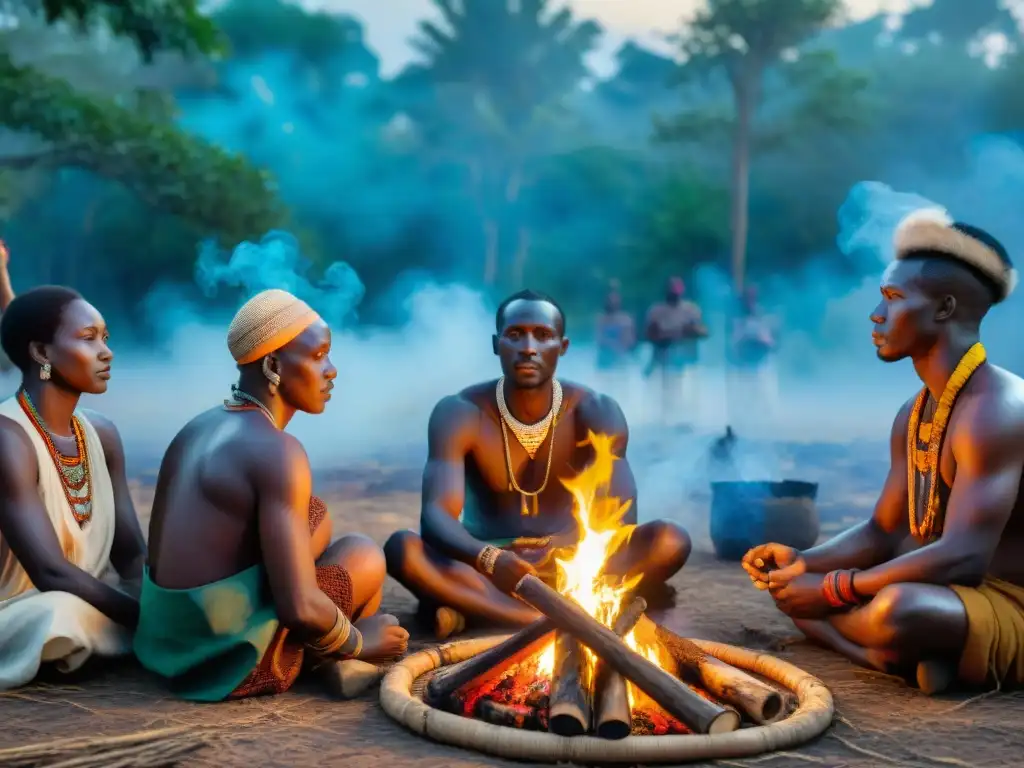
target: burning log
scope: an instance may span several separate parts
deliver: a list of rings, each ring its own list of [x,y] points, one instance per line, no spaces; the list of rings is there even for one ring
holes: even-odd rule
[[[591,711],[591,702],[585,684],[585,659],[583,649],[578,640],[567,632],[560,631],[555,634],[555,661],[551,687],[549,717],[549,731],[564,736],[577,736],[586,733],[590,729]]]
[[[601,669],[596,676],[598,684],[595,688],[598,692],[596,710],[596,734],[600,737],[610,739],[623,739],[632,732],[632,716],[626,680],[622,675],[602,663]],[[622,611],[613,624],[612,631],[620,638],[626,637],[638,623],[647,607],[646,600],[638,597]]]
[[[561,595],[534,576],[526,575],[516,587],[515,594],[549,618],[556,627],[572,634],[591,649],[607,664],[632,682],[669,713],[700,734],[711,734],[733,731],[739,727],[740,717],[735,710],[718,705],[700,696],[679,680],[627,647],[615,633],[591,617],[577,604]]]
[[[477,686],[495,678],[513,665],[531,656],[543,646],[555,628],[554,624],[545,617],[531,624],[501,643],[436,676],[427,684],[426,699],[436,706],[443,706],[457,690],[467,687]]]
[[[722,700],[736,707],[758,724],[770,723],[781,714],[783,709],[783,700],[778,691],[750,675],[706,653],[690,640],[681,637],[659,625],[655,631],[659,641],[677,663],[682,673]]]
[[[541,712],[537,707],[528,706],[506,705],[486,699],[480,699],[474,709],[474,716],[481,720],[496,725],[538,731],[546,730]]]

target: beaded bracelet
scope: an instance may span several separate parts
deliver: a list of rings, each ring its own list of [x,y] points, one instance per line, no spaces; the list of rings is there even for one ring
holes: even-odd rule
[[[496,562],[502,551],[500,548],[492,545],[486,545],[477,556],[476,565],[478,571],[485,574],[490,575],[494,573]]]
[[[361,632],[352,625],[340,608],[336,608],[336,618],[333,627],[324,635],[309,644],[310,649],[316,653],[323,656],[343,655],[353,657],[358,655],[362,648],[363,640]]]
[[[833,608],[847,608],[859,605],[861,601],[853,587],[853,576],[856,569],[845,569],[843,570],[833,570],[825,575],[822,584],[822,591],[825,598]]]

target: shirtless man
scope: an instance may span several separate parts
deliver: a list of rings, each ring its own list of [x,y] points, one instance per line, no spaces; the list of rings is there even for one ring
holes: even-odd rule
[[[305,658],[313,657],[328,674],[340,671],[334,661],[351,658],[383,659],[404,653],[409,635],[391,615],[377,615],[386,572],[382,550],[365,536],[347,535],[331,544],[331,524],[323,503],[311,495],[311,466],[300,442],[283,431],[296,412],[323,413],[337,373],[328,356],[332,340],[329,328],[306,304],[285,291],[271,290],[257,295],[239,310],[228,333],[228,345],[241,373],[230,400],[190,421],[173,440],[160,467],[150,526],[150,561],[144,578],[135,651],[142,664],[165,679],[184,698],[207,701],[283,692],[293,684]]]
[[[1006,298],[1015,286],[1015,273],[1003,247],[983,230],[952,222],[938,212],[926,211],[909,216],[897,230],[894,260],[881,281],[881,301],[872,314],[878,358],[888,363],[910,358],[925,388],[899,410],[891,434],[891,468],[872,518],[803,553],[772,543],[753,548],[744,558],[744,567],[758,587],[769,589],[779,608],[808,636],[864,666],[914,677],[925,692],[938,692],[957,679],[967,685],[1024,683],[1024,502],[1019,494],[1024,457],[1024,380],[986,361],[979,339],[980,323],[990,307]]]
[[[631,503],[624,524],[636,524],[636,486],[626,455],[629,429],[617,402],[578,385],[555,380],[556,364],[569,347],[563,312],[549,296],[525,290],[504,301],[497,311],[493,350],[500,360],[503,377],[470,387],[437,403],[428,425],[428,454],[423,483],[420,536],[407,530],[395,533],[385,545],[389,573],[421,600],[421,606],[435,612],[435,630],[442,637],[463,627],[467,616],[491,624],[523,625],[538,618],[535,611],[509,594],[524,574],[537,572],[550,583],[555,577],[552,553],[579,540],[571,496],[558,479],[575,476],[591,459],[592,449],[585,442],[589,432],[614,436],[617,456],[610,494]],[[691,542],[685,531],[670,522],[654,521],[635,527],[625,544],[609,559],[607,573],[626,577],[643,574],[639,587],[663,584],[683,566],[690,552]]]
[[[668,282],[664,300],[650,307],[645,322],[645,338],[654,346],[648,373],[660,377],[660,403],[662,424],[678,425],[684,422],[684,412],[696,410],[697,391],[696,366],[698,359],[698,342],[707,336],[700,307],[685,298],[685,284],[681,278],[673,277]]]

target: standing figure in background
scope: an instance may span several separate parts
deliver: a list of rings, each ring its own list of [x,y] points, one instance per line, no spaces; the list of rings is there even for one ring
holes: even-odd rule
[[[622,401],[628,400],[630,365],[637,340],[636,326],[633,317],[622,309],[622,299],[614,284],[606,297],[603,312],[598,316],[596,326],[597,366],[601,389]]]
[[[696,413],[699,397],[696,367],[698,360],[698,340],[708,337],[700,308],[693,302],[685,299],[685,284],[681,278],[673,277],[668,281],[665,299],[653,305],[648,312],[645,324],[645,338],[653,345],[653,354],[646,374],[660,376],[660,419],[663,424],[677,426],[684,423],[684,413]]]
[[[777,344],[773,320],[763,312],[758,302],[758,294],[755,287],[747,287],[742,294],[738,314],[733,318],[729,349],[728,384],[728,410],[731,423],[742,423],[745,414],[737,411],[742,409],[773,417],[778,411],[778,379],[773,357]]]

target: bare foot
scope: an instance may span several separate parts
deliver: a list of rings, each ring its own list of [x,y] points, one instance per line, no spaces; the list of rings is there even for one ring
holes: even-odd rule
[[[950,687],[956,678],[957,670],[957,664],[943,660],[932,659],[918,662],[916,670],[916,679],[919,689],[927,695],[935,695],[943,692]]]
[[[379,614],[361,619],[354,624],[363,636],[363,646],[358,656],[359,659],[370,661],[390,660],[402,655],[407,649],[409,636],[408,631],[401,627],[397,618],[389,614]]]
[[[466,625],[465,617],[457,611],[449,607],[443,606],[438,608],[435,614],[435,633],[436,639],[443,640],[454,634],[458,634],[464,630]]]

